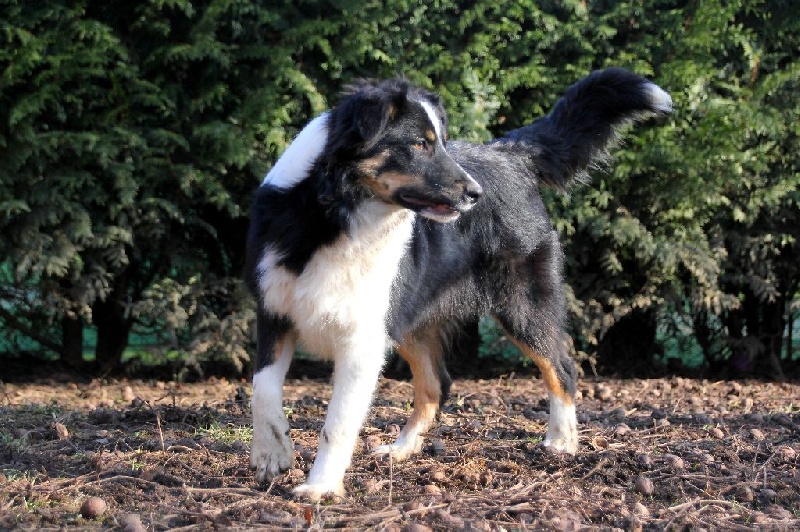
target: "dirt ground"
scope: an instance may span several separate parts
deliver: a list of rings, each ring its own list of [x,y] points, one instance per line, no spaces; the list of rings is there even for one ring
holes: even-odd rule
[[[249,466],[249,384],[216,378],[199,384],[129,381],[98,381],[82,384],[0,384],[0,529],[96,529],[143,530],[348,528],[415,531],[467,529],[488,530],[675,529],[788,530],[800,527],[800,383],[716,382],[680,378],[649,380],[584,380],[579,389],[580,451],[575,457],[555,456],[538,446],[546,430],[547,404],[543,384],[535,378],[514,376],[493,380],[456,380],[451,401],[444,407],[438,427],[430,433],[422,454],[401,465],[373,457],[366,450],[394,438],[410,412],[411,384],[383,378],[346,482],[347,499],[313,504],[292,499],[291,488],[302,483],[313,459],[330,389],[325,381],[297,380],[287,382],[286,405],[296,446],[295,467],[267,488],[255,486]],[[80,512],[90,496],[98,507]]]

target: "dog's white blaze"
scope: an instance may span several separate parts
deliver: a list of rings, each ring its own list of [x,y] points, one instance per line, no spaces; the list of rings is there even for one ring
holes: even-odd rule
[[[433,107],[429,102],[425,101],[419,101],[420,104],[426,112],[428,117],[431,122],[437,137],[437,142],[443,145],[443,138],[441,128],[441,123]]]
[[[645,89],[650,99],[651,105],[658,111],[664,113],[670,113],[673,108],[673,104],[671,96],[657,85],[653,83],[648,83],[645,85]]]
[[[262,185],[267,185],[283,189],[289,189],[305,179],[309,174],[312,167],[326,146],[328,135],[328,113],[323,113],[306,125],[284,152],[263,180]]]
[[[574,403],[567,404],[558,396],[551,393],[550,396],[548,429],[544,444],[558,451],[573,454],[577,451],[578,442],[576,412]]]

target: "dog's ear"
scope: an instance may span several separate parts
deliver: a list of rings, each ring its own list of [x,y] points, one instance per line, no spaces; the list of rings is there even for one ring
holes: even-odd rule
[[[397,103],[389,95],[382,91],[372,91],[357,99],[354,117],[355,125],[366,147],[370,147],[385,129],[390,121],[397,114]]]
[[[395,117],[407,98],[407,86],[404,84],[388,87],[386,82],[362,82],[362,84],[349,88],[346,99],[336,108],[336,123],[334,127],[342,134],[341,139],[348,138],[348,144],[357,143],[365,150],[372,148],[391,120]]]
[[[397,93],[393,94],[372,86],[372,90],[364,91],[356,95],[353,111],[354,126],[358,133],[364,150],[368,150],[375,144],[390,122],[397,114],[400,107],[403,103],[405,96]]]

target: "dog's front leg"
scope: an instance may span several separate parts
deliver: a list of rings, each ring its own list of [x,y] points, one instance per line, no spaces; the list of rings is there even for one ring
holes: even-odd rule
[[[344,495],[343,479],[345,471],[349,467],[359,432],[368,413],[372,398],[384,360],[385,341],[372,343],[368,346],[350,349],[336,357],[334,370],[332,395],[325,423],[321,432],[317,457],[305,483],[294,490],[296,494],[307,497],[314,502],[329,494],[340,497]]]
[[[273,319],[259,311],[257,329],[258,338],[257,355],[253,380],[253,394],[251,402],[253,419],[253,436],[250,458],[251,466],[255,471],[255,478],[258,483],[266,483],[290,468],[294,458],[294,447],[289,434],[289,425],[283,410],[283,388],[284,380],[293,356],[296,342],[295,334],[283,321]]]

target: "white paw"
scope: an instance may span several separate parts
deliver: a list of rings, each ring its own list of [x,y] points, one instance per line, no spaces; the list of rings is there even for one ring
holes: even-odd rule
[[[577,435],[571,435],[560,437],[551,437],[548,435],[542,443],[542,445],[552,451],[572,455],[576,454],[578,447]]]
[[[255,480],[261,484],[266,484],[279,475],[287,471],[294,462],[294,447],[287,433],[289,428],[282,429],[270,424],[255,431],[251,448],[250,459],[251,466],[255,471]]]
[[[553,451],[573,455],[577,452],[578,446],[578,438],[576,414],[574,402],[571,398],[567,401],[560,397],[551,394],[550,399],[550,410],[547,435],[543,443],[544,446]]]
[[[318,502],[324,498],[329,496],[335,498],[343,499],[345,494],[343,482],[339,482],[330,484],[326,483],[305,483],[293,489],[295,496],[299,498],[305,498],[313,502]]]
[[[400,462],[405,461],[420,450],[420,445],[415,446],[407,445],[403,445],[398,442],[392,444],[382,445],[377,447],[370,452],[374,455],[382,455],[390,457],[393,461]]]

